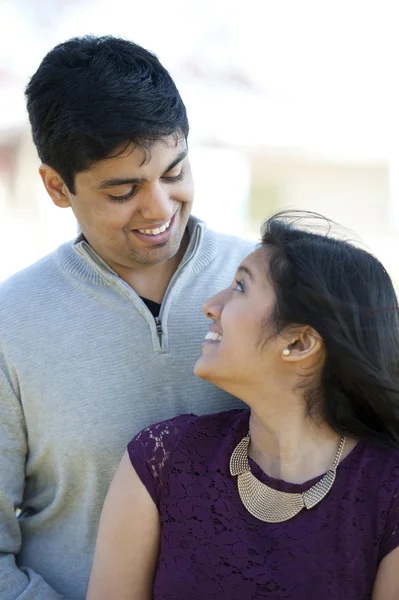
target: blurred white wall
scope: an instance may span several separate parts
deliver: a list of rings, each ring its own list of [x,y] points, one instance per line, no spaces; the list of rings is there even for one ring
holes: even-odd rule
[[[191,125],[190,146],[197,190],[195,212],[216,229],[255,237],[263,211],[287,206],[320,211],[357,230],[399,278],[399,267],[395,258],[399,250],[399,181],[398,116],[399,94],[395,76],[399,44],[396,22],[397,3],[392,0],[337,0],[328,3],[317,0],[248,0],[244,3],[233,0],[175,0],[172,4],[157,0],[148,3],[130,0],[3,0],[0,4],[0,147],[13,158],[12,172],[0,168],[0,280],[38,258],[74,235],[77,227],[70,212],[53,207],[37,175],[38,160],[29,137],[23,94],[24,86],[46,52],[57,43],[75,35],[111,33],[129,38],[156,52],[175,79],[187,106]],[[262,182],[268,190],[275,186],[274,203],[253,194]],[[277,176],[277,162],[283,163]]]

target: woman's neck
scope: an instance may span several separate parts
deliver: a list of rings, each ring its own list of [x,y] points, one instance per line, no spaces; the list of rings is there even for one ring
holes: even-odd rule
[[[325,473],[333,464],[341,437],[324,422],[318,422],[307,416],[306,411],[305,401],[294,394],[279,393],[273,396],[271,389],[266,397],[260,398],[255,402],[247,402],[251,406],[250,427],[251,441],[249,447],[249,455],[265,473],[274,478],[294,483],[302,483]],[[343,458],[352,450],[357,442],[347,439],[343,454]]]

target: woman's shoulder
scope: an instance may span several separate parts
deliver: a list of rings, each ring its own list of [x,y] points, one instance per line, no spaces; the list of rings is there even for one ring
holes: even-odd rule
[[[358,449],[357,471],[354,471],[357,465],[353,464],[350,480],[355,486],[356,498],[356,506],[359,514],[372,515],[374,531],[374,541],[378,549],[379,562],[393,550],[399,546],[399,449],[374,442],[359,442]]]
[[[218,440],[223,439],[234,431],[236,427],[244,421],[248,421],[249,417],[249,413],[248,409],[239,409],[222,412],[203,415],[189,414],[184,414],[152,424],[142,430],[133,438],[129,444],[130,448],[138,444],[148,446],[152,446],[154,450],[158,447],[166,445],[173,446],[182,438],[191,440],[192,443],[199,438],[203,440],[205,435],[210,445],[212,440]]]
[[[201,415],[196,415],[196,420],[192,424],[195,429],[201,431],[209,429],[217,431],[222,435],[229,433],[234,426],[240,424],[246,420],[248,423],[250,411],[246,408],[241,409],[237,409],[216,413]]]
[[[200,464],[215,465],[224,462],[225,457],[230,455],[232,450],[247,431],[250,413],[248,409],[238,409],[219,413],[197,416],[193,419],[182,429],[174,450],[174,461],[181,463]]]
[[[179,469],[183,471],[189,471],[193,465],[208,463],[220,454],[225,444],[229,442],[234,432],[241,428],[248,428],[249,410],[232,410],[221,413],[200,416],[192,414],[185,414],[153,424],[140,431],[129,443],[127,449],[131,463],[157,505],[165,482],[168,477],[171,465],[179,465]]]
[[[222,440],[231,438],[237,430],[247,430],[248,426],[250,410],[246,409],[236,409],[223,412],[203,415],[197,415],[187,425],[185,432],[191,439],[200,440],[207,440],[207,446],[213,446],[213,440],[216,444]]]
[[[370,441],[360,441],[358,444],[361,456],[361,461],[366,462],[373,463],[389,469],[394,468],[399,468],[399,448],[378,442]],[[355,452],[357,448],[355,445]]]
[[[342,463],[342,469],[346,473],[348,482],[353,490],[361,490],[363,495],[368,498],[367,502],[372,503],[378,502],[385,507],[390,504],[393,497],[399,496],[399,449],[381,443],[369,441],[360,441]]]

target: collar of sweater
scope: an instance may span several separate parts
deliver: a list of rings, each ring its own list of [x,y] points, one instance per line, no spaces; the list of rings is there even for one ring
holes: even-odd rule
[[[93,250],[81,232],[74,241],[62,245],[58,251],[58,260],[61,267],[68,275],[94,285],[109,285],[120,279],[118,274]],[[206,229],[205,223],[194,216],[190,216],[187,227],[190,235],[190,241],[184,256],[177,270],[176,275],[180,273],[189,262],[194,271],[200,271],[212,260],[217,251],[217,240],[215,234]]]

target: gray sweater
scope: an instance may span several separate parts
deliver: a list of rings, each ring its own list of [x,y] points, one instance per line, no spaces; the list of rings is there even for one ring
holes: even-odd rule
[[[0,600],[84,600],[86,592],[100,513],[106,492],[127,443],[136,432],[151,423],[189,412],[203,414],[237,407],[237,401],[213,386],[195,378],[193,367],[208,325],[201,309],[203,300],[231,283],[237,264],[254,248],[252,243],[206,230],[204,224],[191,218],[189,247],[164,297],[158,330],[152,314],[135,292],[94,252],[84,239],[62,245],[58,250],[0,285]],[[17,506],[22,512],[18,519],[14,516]]]

